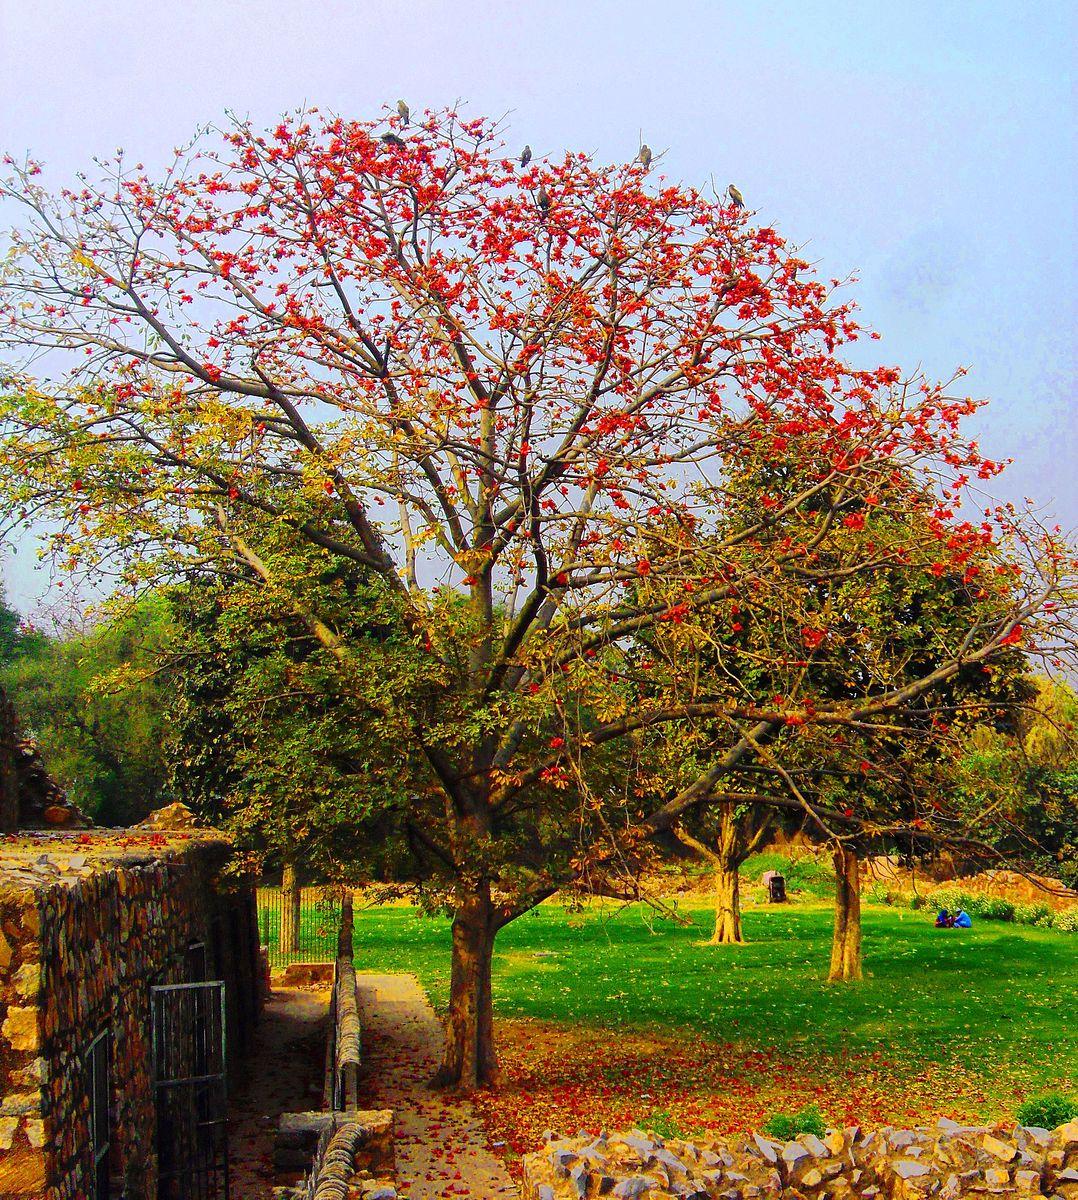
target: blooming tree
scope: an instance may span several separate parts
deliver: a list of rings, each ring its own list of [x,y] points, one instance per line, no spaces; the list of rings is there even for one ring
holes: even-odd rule
[[[893,369],[852,367],[841,348],[859,335],[849,303],[771,228],[755,226],[745,210],[663,179],[641,161],[607,167],[580,153],[519,165],[495,125],[450,111],[358,122],[306,111],[263,133],[241,121],[200,136],[156,177],[119,155],[73,189],[49,194],[32,163],[14,164],[2,192],[28,211],[0,288],[0,336],[22,362],[10,378],[1,461],[14,521],[48,517],[54,553],[71,568],[113,573],[127,586],[179,575],[253,579],[287,603],[333,661],[371,728],[423,765],[398,823],[453,909],[453,965],[443,1083],[469,1086],[495,1076],[490,975],[497,930],[574,879],[606,886],[645,840],[730,791],[741,768],[793,749],[807,731],[898,724],[924,694],[1021,643],[1033,650],[1056,639],[1070,568],[1056,539],[1029,540],[1009,521],[968,522],[953,513],[964,485],[997,472],[958,429],[975,403]],[[908,570],[964,574],[972,556],[992,546],[1001,583],[924,675],[895,686],[882,675],[854,696],[819,698],[778,646],[775,661],[733,699],[647,686],[646,631],[709,610],[737,633],[768,580],[813,569],[834,538],[926,505],[933,536],[908,547]],[[279,546],[290,537],[374,580],[394,657],[349,644]],[[656,794],[649,752],[675,724],[718,718],[724,732],[695,776]],[[729,524],[731,470],[747,454],[809,467],[797,490],[758,488],[748,519]],[[867,538],[841,562],[847,578],[874,572],[879,562]]]

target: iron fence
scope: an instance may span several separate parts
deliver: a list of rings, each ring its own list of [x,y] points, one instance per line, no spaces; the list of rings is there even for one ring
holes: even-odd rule
[[[340,888],[324,886],[299,887],[288,893],[279,887],[261,887],[257,889],[258,922],[260,942],[268,951],[270,966],[277,967],[296,962],[334,961],[337,955],[343,893]]]
[[[221,981],[157,985],[151,988],[152,1046],[157,1133],[158,1200],[230,1200],[227,1108],[225,984]]]

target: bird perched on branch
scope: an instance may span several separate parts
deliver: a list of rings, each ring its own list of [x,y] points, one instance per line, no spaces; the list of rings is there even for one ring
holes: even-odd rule
[[[530,144],[526,144],[520,156],[519,162],[521,167],[522,168],[526,167],[532,158],[532,151]]]
[[[396,148],[404,148],[406,144],[403,139],[391,132],[387,132],[381,136],[380,140],[388,146]]]
[[[552,206],[552,201],[544,186],[541,186],[537,195],[537,203],[543,220],[548,216]]]
[[[732,205],[738,209],[743,209],[745,205],[743,195],[733,183],[728,185],[728,192]]]
[[[404,100],[398,100],[397,105],[397,111],[401,119],[403,125],[406,126],[410,123],[410,108]]]
[[[637,157],[638,161],[642,164],[645,169],[649,168],[651,164],[653,156],[651,149],[647,144],[641,144]]]

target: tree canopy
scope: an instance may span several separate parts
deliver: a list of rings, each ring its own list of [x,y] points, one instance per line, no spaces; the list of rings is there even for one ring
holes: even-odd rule
[[[241,121],[198,137],[156,178],[120,156],[70,190],[47,192],[35,163],[14,164],[1,192],[27,212],[0,286],[0,342],[25,358],[7,384],[0,475],[16,521],[48,515],[54,552],[70,569],[102,572],[133,588],[164,579],[256,583],[309,632],[338,671],[349,709],[389,747],[407,749],[409,797],[395,815],[413,857],[454,908],[454,961],[444,1082],[471,1084],[495,1073],[489,965],[496,931],[566,883],[608,880],[642,842],[733,787],[744,766],[795,756],[806,738],[852,739],[923,722],[926,696],[1013,653],[1060,652],[1070,635],[1075,559],[1061,537],[1000,508],[971,520],[960,507],[970,485],[999,471],[960,430],[975,401],[890,366],[854,367],[844,347],[862,335],[837,280],[820,279],[800,253],[738,206],[662,179],[643,162],[606,166],[579,152],[520,165],[497,126],[450,111],[362,122],[304,111],[263,132]],[[734,694],[698,695],[678,672],[656,687],[644,635],[707,615],[740,638],[762,604],[785,636],[753,644],[757,664]],[[900,679],[873,661],[877,639],[897,636],[904,599],[946,578],[932,602],[951,606],[930,662],[911,656]],[[649,764],[667,730],[706,719],[723,731],[693,776],[659,792]],[[816,607],[820,575],[839,580],[850,598],[881,569],[881,556],[901,581],[877,615]],[[805,662],[816,647],[854,637],[859,668],[855,687],[826,690]],[[365,573],[348,615],[348,596],[309,583],[345,570]],[[365,613],[384,631],[375,645]]]

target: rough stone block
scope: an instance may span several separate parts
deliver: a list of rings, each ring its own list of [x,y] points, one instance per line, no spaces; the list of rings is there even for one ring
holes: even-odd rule
[[[25,1197],[29,1200],[40,1200],[46,1181],[46,1165],[43,1151],[27,1148],[17,1148],[6,1151],[0,1162],[0,1193],[14,1197]]]
[[[12,1147],[15,1135],[19,1126],[19,1119],[16,1117],[9,1116],[7,1117],[0,1117],[0,1151],[4,1151],[8,1150]]]
[[[38,1008],[10,1006],[0,1031],[14,1050],[27,1051],[36,1051],[40,1043]]]

